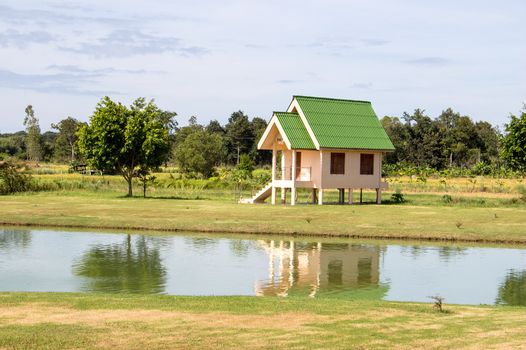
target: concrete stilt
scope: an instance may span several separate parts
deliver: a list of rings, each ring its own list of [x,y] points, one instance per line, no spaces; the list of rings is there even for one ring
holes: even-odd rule
[[[381,190],[382,189],[378,188],[376,190],[376,202],[377,204],[381,204],[381,199],[382,201],[381,194]]]
[[[364,189],[360,188],[360,204],[364,203],[363,202],[363,190]]]

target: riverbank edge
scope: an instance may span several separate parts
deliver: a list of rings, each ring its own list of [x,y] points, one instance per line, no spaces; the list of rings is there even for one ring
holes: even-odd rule
[[[263,236],[287,236],[296,237],[360,239],[371,240],[394,240],[405,241],[428,242],[461,243],[492,244],[515,245],[526,246],[526,237],[523,239],[497,239],[475,238],[463,238],[447,236],[443,237],[438,237],[422,235],[416,236],[397,234],[384,235],[380,234],[359,234],[335,233],[331,232],[323,233],[318,233],[295,231],[287,232],[265,231],[261,231],[238,229],[227,230],[208,228],[209,229],[196,228],[164,227],[126,226],[98,225],[49,224],[49,223],[44,224],[24,222],[16,222],[0,221],[0,227],[20,227],[43,228],[82,229],[105,230],[131,230],[144,232],[153,231],[172,233],[190,232],[192,233],[258,235]]]

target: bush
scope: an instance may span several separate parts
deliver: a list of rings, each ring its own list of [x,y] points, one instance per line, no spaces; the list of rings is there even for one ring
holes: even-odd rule
[[[22,173],[18,167],[11,163],[5,162],[0,164],[0,194],[9,194],[13,193],[20,192],[30,191],[32,187],[32,180],[31,176],[26,174]]]
[[[405,198],[400,189],[396,189],[395,194],[394,192],[391,196],[391,201],[398,204],[406,202]]]
[[[453,200],[451,196],[447,194],[444,194],[442,197],[442,201],[447,204],[451,203]]]
[[[523,202],[526,202],[526,186],[522,185],[518,185],[517,188],[517,192],[518,192],[520,196],[520,200]]]

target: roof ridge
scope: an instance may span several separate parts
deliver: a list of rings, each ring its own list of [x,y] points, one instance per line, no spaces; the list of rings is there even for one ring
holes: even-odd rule
[[[337,101],[348,102],[363,103],[367,104],[371,104],[371,101],[359,100],[346,99],[336,98],[321,97],[315,96],[295,95],[293,95],[293,99],[296,98],[306,98],[310,99],[327,100]]]

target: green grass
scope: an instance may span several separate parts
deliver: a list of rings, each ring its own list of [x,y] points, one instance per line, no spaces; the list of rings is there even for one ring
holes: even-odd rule
[[[139,198],[127,198],[116,192],[110,191],[97,192],[89,191],[60,191],[23,194],[0,197],[0,223],[7,225],[29,225],[109,229],[138,229],[166,231],[224,232],[241,233],[326,236],[417,239],[507,243],[526,243],[526,207],[523,203],[505,204],[508,199],[496,198],[479,198],[463,197],[455,203],[443,203],[441,196],[425,194],[407,195],[409,202],[402,204],[340,206],[336,205],[319,206],[313,205],[283,206],[259,205],[241,205],[229,200],[213,200],[213,194],[198,200],[181,197]]]
[[[523,345],[526,341],[525,323],[526,315],[522,307],[501,307],[445,306],[446,312],[440,313],[433,309],[431,304],[385,302],[383,301],[256,297],[178,297],[154,295],[145,296],[96,294],[30,293],[0,293],[0,348],[11,349],[120,348],[124,349],[221,348],[308,348],[312,349],[339,348],[377,349],[410,348],[443,349],[456,348],[512,348]]]

